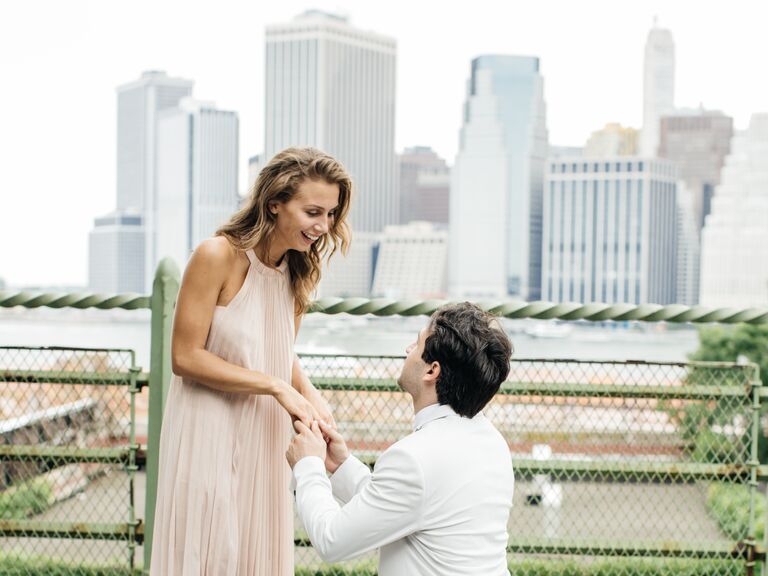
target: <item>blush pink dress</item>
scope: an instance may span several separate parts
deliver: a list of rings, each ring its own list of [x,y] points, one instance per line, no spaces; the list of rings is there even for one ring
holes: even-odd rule
[[[161,434],[158,491],[154,524],[151,569],[152,576],[294,576],[293,511],[290,490],[290,469],[284,457],[292,431],[290,417],[272,396],[223,393],[189,379],[174,376],[169,388]],[[267,267],[249,250],[250,265],[242,288],[226,307],[216,306],[205,349],[234,364],[290,381],[294,351],[294,301],[285,259],[278,269]]]

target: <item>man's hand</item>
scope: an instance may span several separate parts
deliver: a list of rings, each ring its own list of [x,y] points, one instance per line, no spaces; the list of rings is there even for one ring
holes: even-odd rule
[[[333,475],[338,468],[349,456],[349,452],[345,442],[342,436],[335,428],[324,422],[320,422],[320,429],[327,440],[327,453],[325,459],[325,464],[326,470]]]
[[[302,421],[298,420],[294,422],[294,427],[297,433],[292,440],[286,453],[286,457],[292,470],[298,461],[305,457],[312,456],[317,456],[323,460],[326,460],[326,443],[321,432],[317,421],[313,421],[310,429]]]

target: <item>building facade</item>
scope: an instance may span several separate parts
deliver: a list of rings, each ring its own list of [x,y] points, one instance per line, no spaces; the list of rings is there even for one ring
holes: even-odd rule
[[[399,171],[400,209],[400,223],[405,224],[415,221],[421,221],[447,225],[449,220],[450,169],[444,159],[440,158],[430,147],[417,146],[405,149],[398,157]]]
[[[161,113],[158,121],[156,258],[172,257],[182,271],[195,247],[203,240],[210,237],[238,208],[237,180],[238,176],[238,118],[236,113],[217,109],[213,104],[185,98],[178,107]],[[156,268],[156,260],[151,267]]]
[[[355,199],[347,219],[356,237],[346,258],[338,254],[325,274],[319,290],[327,296],[339,293],[367,296],[371,288],[372,269],[364,263],[371,263],[371,242],[359,240],[362,234],[376,236],[387,225],[399,222],[397,170],[394,145],[395,111],[396,45],[393,38],[353,27],[346,18],[317,10],[308,10],[290,22],[268,26],[266,30],[265,97],[265,137],[264,162],[268,162],[278,151],[291,146],[312,146],[328,152],[343,164],[353,179]],[[367,292],[358,292],[366,286]]]
[[[676,294],[676,172],[673,163],[641,157],[589,158],[576,157],[549,161],[544,194],[542,299],[556,302],[647,303],[665,304],[674,303]]]
[[[592,133],[585,146],[582,155],[592,157],[635,156],[639,154],[639,131],[630,127],[624,127],[617,123],[607,123],[605,127]]]
[[[418,221],[405,225],[387,227],[381,236],[378,248],[372,291],[372,295],[396,299],[409,298],[445,298],[447,294],[448,227]]]
[[[145,238],[142,217],[136,210],[117,211],[95,219],[93,228],[89,234],[89,289],[94,292],[107,294],[130,293],[144,293],[145,289],[144,273],[145,269]]]
[[[733,119],[720,112],[701,108],[690,110],[680,109],[660,119],[660,135],[658,156],[677,163],[680,178],[685,181],[692,195],[695,223],[698,229],[702,228],[706,217],[710,211],[711,199],[715,188],[720,182],[720,174],[726,157],[730,150],[730,143],[733,136]]]
[[[450,235],[449,290],[452,296],[478,298],[510,296],[535,300],[540,298],[542,190],[548,143],[543,85],[538,58],[506,55],[485,55],[472,60],[458,154],[452,171],[450,199]]]
[[[157,172],[157,116],[164,110],[175,108],[182,99],[191,95],[194,82],[184,79],[170,77],[163,71],[147,71],[138,80],[117,87],[118,110],[117,141],[117,211],[137,211],[142,217],[144,230],[145,250],[144,290],[150,290],[154,271],[154,264],[159,259],[156,249],[157,235],[157,198],[156,194]]]
[[[387,225],[397,223],[399,218],[394,142],[395,110],[396,44],[392,38],[353,27],[345,18],[311,9],[288,23],[269,26],[266,31],[265,126],[265,162],[284,148],[291,146],[314,146],[329,153],[342,162],[353,178],[356,194],[348,219],[355,231],[380,232]]]
[[[643,121],[640,152],[645,157],[656,157],[659,143],[659,125],[661,117],[674,113],[675,81],[675,44],[671,33],[668,29],[658,28],[654,22],[654,27],[650,30],[646,41],[644,57],[643,98]]]
[[[733,137],[730,153],[723,168],[720,185],[716,187],[712,202],[712,210],[706,219],[702,234],[701,305],[739,308],[768,305],[768,114],[754,114],[747,130]]]
[[[733,130],[733,120],[720,112],[699,109],[678,109],[673,114],[660,118],[660,135],[658,156],[673,161],[677,166],[681,183],[679,187],[680,219],[679,230],[681,235],[678,242],[679,257],[678,286],[678,304],[698,305],[700,282],[700,231],[710,210],[712,194],[720,181],[720,174],[725,158],[729,151]]]

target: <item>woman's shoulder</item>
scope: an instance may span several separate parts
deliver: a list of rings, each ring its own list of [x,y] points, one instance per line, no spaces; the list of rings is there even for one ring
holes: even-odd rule
[[[238,251],[225,236],[217,236],[206,239],[199,244],[194,252],[194,256],[211,264],[230,265],[237,259]]]
[[[226,238],[222,236],[216,236],[202,241],[197,247],[193,253],[188,266],[198,270],[204,269],[215,274],[218,273],[225,276],[236,265],[239,256],[237,248]]]

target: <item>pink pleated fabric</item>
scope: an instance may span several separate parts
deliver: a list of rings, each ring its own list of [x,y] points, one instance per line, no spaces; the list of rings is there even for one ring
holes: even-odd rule
[[[294,575],[293,518],[289,467],[284,456],[292,433],[290,417],[272,396],[223,393],[188,379],[174,376],[169,389],[161,435],[158,493],[156,506],[151,567],[151,576],[290,576]],[[234,364],[276,376],[290,383],[294,340],[294,302],[285,258],[279,269],[268,268],[249,250],[250,266],[243,286],[227,307],[216,307],[206,345],[207,350]]]

